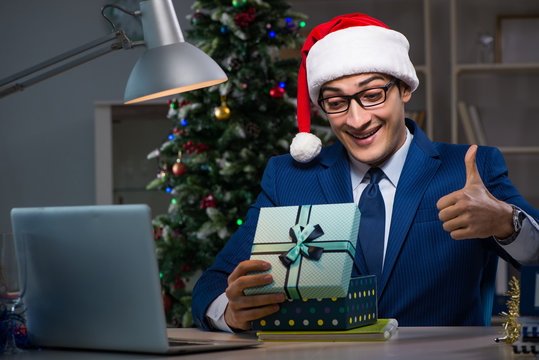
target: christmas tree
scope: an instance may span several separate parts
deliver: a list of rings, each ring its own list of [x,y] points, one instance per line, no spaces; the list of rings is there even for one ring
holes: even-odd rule
[[[220,64],[230,79],[222,85],[182,94],[179,98],[171,101],[168,115],[173,124],[167,140],[147,157],[158,160],[159,168],[157,177],[148,185],[148,189],[166,191],[172,197],[168,212],[153,219],[167,321],[174,326],[193,326],[190,311],[190,295],[186,288],[186,281],[197,271],[206,269],[231,235],[240,227],[250,205],[255,201],[263,171],[269,157],[288,152],[291,139],[297,131],[295,96],[300,57],[284,58],[278,55],[282,49],[298,48],[303,41],[300,30],[305,26],[305,16],[291,11],[288,4],[281,0],[197,0],[192,7],[194,13],[189,16],[193,27],[186,34],[186,39],[204,51]]]

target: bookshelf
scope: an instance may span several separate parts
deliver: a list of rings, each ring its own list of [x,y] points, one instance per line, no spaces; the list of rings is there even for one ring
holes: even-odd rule
[[[519,52],[511,54],[512,62],[500,62],[500,40],[503,35],[499,20],[503,17],[527,18],[532,14],[539,14],[539,2],[532,0],[505,1],[499,0],[449,0],[450,33],[451,91],[450,97],[451,107],[450,128],[452,143],[467,143],[469,139],[467,135],[462,105],[477,107],[486,138],[486,145],[495,146],[503,153],[509,170],[509,176],[521,194],[535,207],[539,207],[539,190],[536,185],[536,181],[539,177],[539,141],[535,135],[539,132],[539,104],[536,100],[538,95],[537,84],[539,80],[539,57],[534,61],[530,61],[537,46],[523,47]],[[507,284],[512,275],[519,277],[519,273],[504,261],[499,261],[496,283],[496,294],[493,315],[504,309],[505,299],[502,295],[508,290]],[[479,61],[479,45],[478,38],[482,34],[489,34],[495,40],[492,49],[495,53],[487,62]],[[536,38],[539,37],[539,27]]]

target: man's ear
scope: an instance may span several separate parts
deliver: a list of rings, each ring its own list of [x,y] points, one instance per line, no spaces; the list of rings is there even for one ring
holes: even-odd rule
[[[408,103],[411,98],[412,92],[410,86],[402,82],[401,83],[400,91],[401,95],[401,98],[404,103]]]

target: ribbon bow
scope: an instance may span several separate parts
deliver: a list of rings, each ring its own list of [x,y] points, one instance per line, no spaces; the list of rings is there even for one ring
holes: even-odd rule
[[[322,247],[318,247],[306,244],[325,234],[319,224],[314,225],[310,224],[304,227],[297,224],[290,228],[289,232],[290,236],[295,243],[295,246],[288,251],[279,255],[279,258],[283,264],[288,268],[291,264],[295,262],[301,254],[306,257],[313,260],[319,260],[324,250]]]

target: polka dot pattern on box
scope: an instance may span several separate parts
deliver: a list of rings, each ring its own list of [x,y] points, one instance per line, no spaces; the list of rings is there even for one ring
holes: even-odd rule
[[[374,323],[377,318],[377,308],[375,292],[376,284],[374,275],[351,279],[348,295],[341,298],[303,299],[282,303],[280,311],[262,319],[253,322],[253,330],[277,330],[281,331],[294,330],[336,330],[347,329]]]

